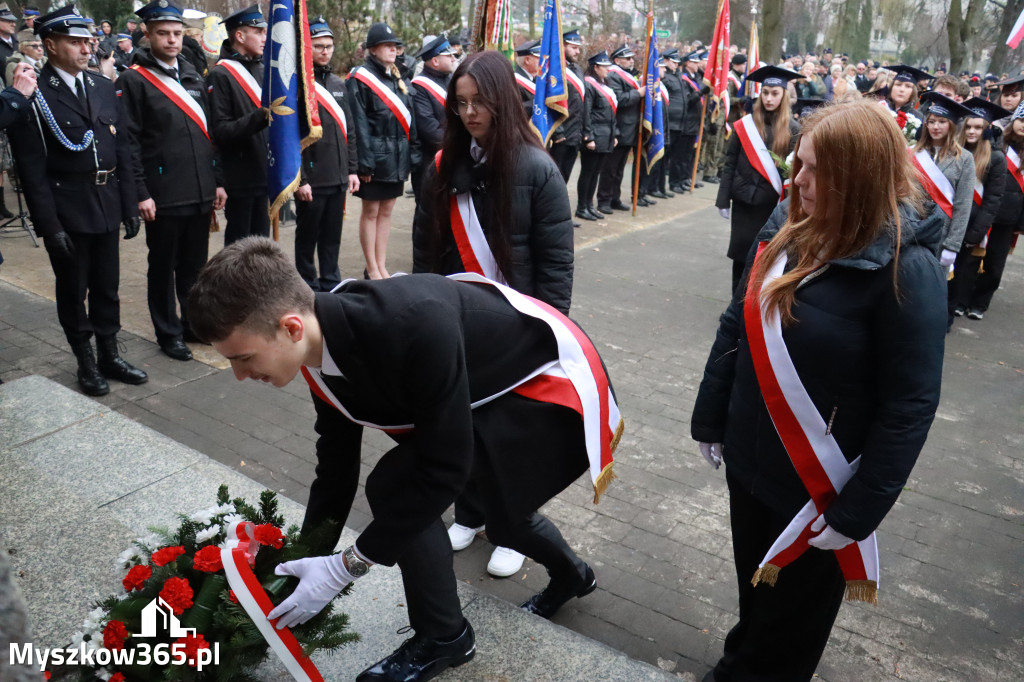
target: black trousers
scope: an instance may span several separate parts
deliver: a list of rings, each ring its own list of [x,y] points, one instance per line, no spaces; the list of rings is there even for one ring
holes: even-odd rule
[[[597,188],[599,177],[607,163],[610,153],[606,152],[597,152],[584,149],[581,152],[581,171],[577,182],[578,208],[587,207],[593,208],[594,195]]]
[[[315,291],[329,291],[340,283],[339,255],[346,198],[346,187],[314,188],[312,200],[308,202],[296,200],[297,222],[295,236],[295,257],[296,267],[303,280]],[[314,263],[314,251],[319,265],[319,278]]]
[[[727,472],[730,500],[730,517],[739,596],[739,621],[726,636],[723,656],[713,670],[716,682],[794,682],[811,679],[826,645],[845,592],[845,581],[833,552],[810,548],[795,561],[782,569],[776,585],[751,586],[751,580],[765,554],[791,520],[757,500]]]
[[[1005,265],[1013,240],[1015,226],[994,224],[990,233],[982,266],[983,272],[978,273],[967,307],[983,312],[987,311],[995,293],[999,288]]]
[[[148,248],[147,293],[148,306],[158,342],[165,342],[181,336],[188,324],[187,305],[188,296],[208,256],[210,214],[206,211],[199,211],[190,215],[176,216],[162,215],[158,208],[156,220],[145,224],[146,243]],[[180,306],[181,315],[179,320],[176,306]]]
[[[116,229],[106,233],[98,234],[69,233],[75,248],[74,259],[66,262],[50,256],[50,260],[55,276],[55,291],[58,319],[69,343],[73,346],[87,341],[94,335],[102,338],[116,335],[120,328],[118,288],[119,284],[119,249],[120,231]]]
[[[679,133],[672,133],[670,142],[669,163],[668,171],[670,186],[677,186],[683,182],[691,180],[693,158],[695,154],[696,135],[686,135]]]
[[[597,194],[598,204],[606,207],[613,203],[621,201],[621,187],[625,168],[631,148],[627,145],[620,144],[610,152],[599,178]]]
[[[552,145],[549,151],[560,171],[565,182],[568,183],[575,163],[579,146],[577,145],[570,145],[565,142]]]
[[[266,194],[233,198],[229,190],[224,210],[226,222],[224,241],[225,246],[249,236],[259,236],[268,237],[270,233],[269,206]]]

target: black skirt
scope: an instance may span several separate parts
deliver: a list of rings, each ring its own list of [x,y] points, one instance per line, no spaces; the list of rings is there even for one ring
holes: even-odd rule
[[[372,181],[360,184],[360,189],[353,195],[362,199],[370,201],[380,201],[393,199],[401,196],[404,191],[404,182],[393,182]]]

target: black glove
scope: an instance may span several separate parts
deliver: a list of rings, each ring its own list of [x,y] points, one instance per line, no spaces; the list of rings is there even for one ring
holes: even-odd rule
[[[705,95],[709,94],[711,91],[711,87],[706,84],[701,88],[700,92],[702,96]]]
[[[138,217],[126,218],[122,223],[125,228],[125,240],[131,239],[138,235],[140,228],[140,220]]]
[[[50,237],[44,237],[44,245],[49,255],[56,260],[65,261],[73,261],[75,257],[75,247],[68,233],[61,231]]]

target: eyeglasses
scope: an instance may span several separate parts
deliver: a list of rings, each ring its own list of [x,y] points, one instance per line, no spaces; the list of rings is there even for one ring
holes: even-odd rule
[[[332,44],[328,44],[324,45],[311,45],[313,52],[324,52],[333,51],[335,46]]]
[[[457,100],[455,103],[454,109],[457,114],[461,116],[467,114],[471,108],[478,113],[484,111],[489,111],[488,105],[482,100],[467,101],[463,100]]]

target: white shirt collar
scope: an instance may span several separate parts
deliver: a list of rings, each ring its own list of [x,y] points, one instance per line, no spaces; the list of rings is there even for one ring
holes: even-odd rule
[[[470,154],[475,163],[483,163],[486,159],[486,153],[482,146],[480,146],[475,138],[471,138]]]
[[[82,73],[75,76],[54,65],[54,69],[59,76],[70,89],[72,92],[76,92],[75,80],[79,80],[85,87],[84,77]]]
[[[177,58],[171,62],[165,62],[162,60],[157,59],[156,61],[162,66],[168,69],[177,69],[178,65]]]

